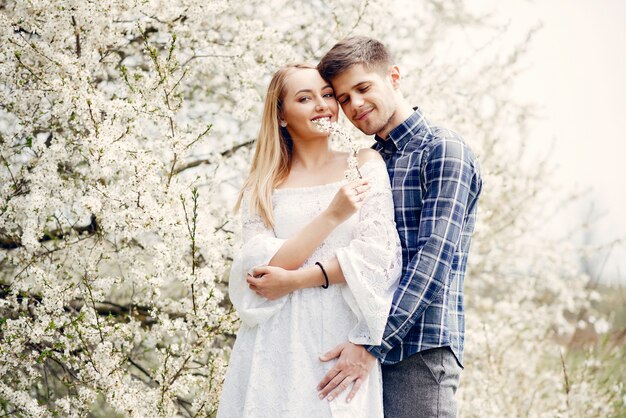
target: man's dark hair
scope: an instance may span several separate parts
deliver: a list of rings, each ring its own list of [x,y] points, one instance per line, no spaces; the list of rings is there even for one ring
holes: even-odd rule
[[[324,56],[319,63],[317,68],[323,78],[330,81],[339,74],[345,71],[355,64],[362,64],[368,71],[376,70],[384,73],[393,62],[392,57],[388,49],[380,42],[375,39],[363,36],[357,36],[344,39],[335,44]]]

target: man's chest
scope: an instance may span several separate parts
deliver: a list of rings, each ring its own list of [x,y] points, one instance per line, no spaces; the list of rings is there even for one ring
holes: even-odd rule
[[[424,192],[424,186],[420,166],[420,154],[416,152],[392,156],[386,160],[391,186],[393,199],[396,225],[403,245],[411,246],[412,242],[417,239],[417,229],[419,224],[423,206]]]

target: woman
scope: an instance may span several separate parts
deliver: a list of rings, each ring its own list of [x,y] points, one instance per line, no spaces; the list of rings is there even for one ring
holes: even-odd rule
[[[401,249],[393,218],[393,203],[385,164],[375,151],[368,149],[358,152],[359,170],[366,180],[349,183],[344,178],[348,154],[331,150],[328,134],[316,127],[315,120],[322,118],[337,121],[338,107],[332,88],[311,65],[289,65],[276,72],[268,89],[261,128],[250,173],[240,194],[236,207],[243,206],[243,247],[240,256],[233,261],[229,285],[230,297],[242,320],[230,360],[218,411],[218,417],[382,417],[382,385],[380,367],[378,361],[350,402],[346,402],[347,390],[332,401],[321,400],[315,387],[333,363],[321,363],[319,356],[348,338],[352,343],[378,345],[381,340],[392,297],[401,273]],[[270,280],[281,285],[269,292],[261,288],[260,282]]]

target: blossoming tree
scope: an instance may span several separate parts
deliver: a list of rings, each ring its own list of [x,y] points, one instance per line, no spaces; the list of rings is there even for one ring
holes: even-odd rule
[[[262,95],[272,70],[289,61],[315,61],[339,38],[360,32],[375,35],[391,46],[406,72],[404,91],[437,119],[461,132],[476,150],[485,172],[486,184],[467,283],[468,319],[467,367],[462,383],[462,412],[468,416],[554,415],[585,407],[600,414],[611,409],[607,396],[588,378],[565,384],[559,349],[575,323],[571,317],[588,305],[583,279],[563,256],[564,249],[537,235],[541,166],[524,166],[512,150],[524,142],[525,110],[506,101],[506,80],[517,71],[515,49],[495,57],[496,63],[462,54],[440,59],[438,52],[448,28],[472,26],[497,34],[497,28],[471,14],[462,2],[424,1],[421,8],[399,2],[390,9],[383,1],[331,0],[304,3],[289,1],[116,0],[92,2],[42,0],[0,3],[0,413],[24,416],[118,416],[139,417],[213,416],[238,319],[223,291],[228,268],[238,244],[238,216],[229,211],[248,165],[260,115]]]

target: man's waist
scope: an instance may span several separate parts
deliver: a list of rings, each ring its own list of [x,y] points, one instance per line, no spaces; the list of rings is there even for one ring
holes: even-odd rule
[[[402,344],[395,347],[389,351],[381,361],[381,365],[390,365],[395,364],[411,356],[423,351],[435,348],[444,347],[450,347],[455,356],[460,367],[463,368],[463,335],[448,334],[442,339],[429,338],[425,335],[421,335],[421,340],[418,336],[416,330],[412,329],[404,339]],[[411,335],[414,331],[416,335]],[[414,340],[410,339],[415,336]]]

